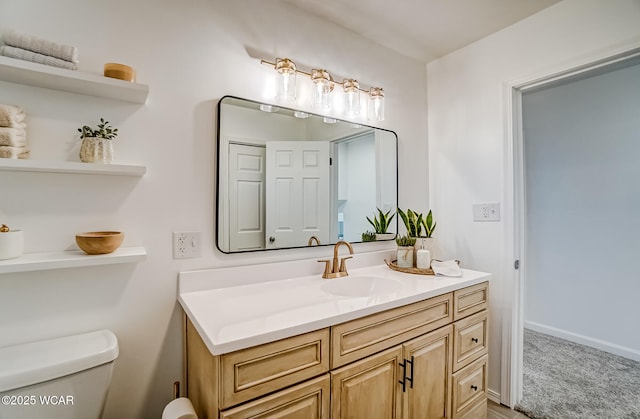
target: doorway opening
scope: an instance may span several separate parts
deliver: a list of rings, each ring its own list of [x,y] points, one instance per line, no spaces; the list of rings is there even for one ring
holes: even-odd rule
[[[602,74],[640,62],[640,48],[636,44],[632,48],[607,56],[593,57],[573,66],[523,81],[505,83],[506,136],[505,213],[505,251],[507,263],[505,274],[508,278],[504,296],[507,305],[503,325],[503,342],[501,402],[512,407],[523,398],[523,338],[526,319],[526,284],[530,266],[528,258],[529,234],[527,212],[528,194],[527,187],[533,188],[527,181],[527,163],[525,157],[525,135],[523,115],[523,96],[542,91],[570,83],[576,83],[598,74]],[[582,176],[579,180],[578,187],[589,188],[590,182]],[[552,221],[558,221],[558,216],[551,215]],[[586,263],[595,263],[593,258]],[[599,150],[596,142],[595,153]],[[550,161],[559,156],[553,155]],[[567,265],[559,263],[563,268]],[[558,186],[557,182],[551,185]]]

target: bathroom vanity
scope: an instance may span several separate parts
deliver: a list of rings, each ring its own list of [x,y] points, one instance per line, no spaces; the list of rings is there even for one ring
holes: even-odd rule
[[[381,265],[352,270],[347,277],[331,280],[315,275],[232,285],[233,267],[181,273],[179,300],[186,313],[185,325],[187,393],[200,418],[242,419],[247,418],[486,418],[488,338],[488,274],[464,269],[461,279],[404,274]],[[246,276],[241,272],[235,278]]]

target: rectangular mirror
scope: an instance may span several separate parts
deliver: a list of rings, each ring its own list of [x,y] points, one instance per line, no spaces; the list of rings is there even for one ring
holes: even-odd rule
[[[361,242],[363,232],[375,230],[366,217],[373,218],[377,213],[376,208],[394,213],[397,206],[397,135],[391,131],[352,123],[230,96],[224,96],[218,104],[217,167],[217,246],[223,253],[229,253],[304,247],[318,245],[332,245],[341,240]],[[394,218],[387,232],[397,233],[397,217]]]

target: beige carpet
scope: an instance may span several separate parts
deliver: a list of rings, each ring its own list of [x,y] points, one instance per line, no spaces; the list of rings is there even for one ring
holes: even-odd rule
[[[635,361],[561,339],[525,329],[524,342],[524,398],[515,408],[533,419],[640,419],[640,363]]]

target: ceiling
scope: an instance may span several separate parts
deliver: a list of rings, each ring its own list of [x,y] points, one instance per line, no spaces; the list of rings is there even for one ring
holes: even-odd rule
[[[284,0],[288,3],[326,20],[333,22],[377,43],[420,61],[428,62],[463,47],[561,1],[562,0]]]

